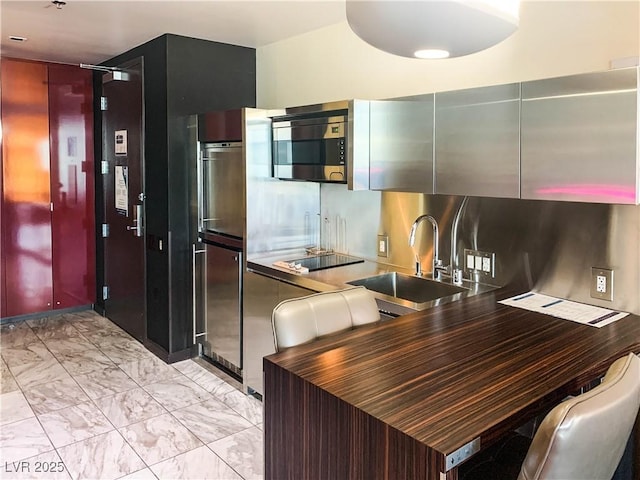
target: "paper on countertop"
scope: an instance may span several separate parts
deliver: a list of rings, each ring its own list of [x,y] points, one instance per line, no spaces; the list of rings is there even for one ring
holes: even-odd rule
[[[595,327],[600,328],[611,323],[623,318],[629,314],[625,312],[619,312],[603,308],[553,297],[533,292],[527,292],[498,302],[499,303],[541,313]]]
[[[308,274],[310,270],[306,267],[302,267],[300,264],[296,264],[292,262],[281,261],[277,261],[272,263],[275,266],[283,269],[290,273],[303,274]]]

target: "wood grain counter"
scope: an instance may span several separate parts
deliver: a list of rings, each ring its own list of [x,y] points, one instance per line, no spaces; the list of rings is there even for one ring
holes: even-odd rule
[[[600,329],[498,304],[499,300],[516,293],[496,291],[333,336],[268,357],[264,360],[265,384],[265,470],[267,479],[394,479],[398,478],[457,479],[457,468],[447,469],[445,457],[476,438],[484,449],[501,436],[601,375],[615,359],[630,352],[640,352],[640,317],[632,315]]]

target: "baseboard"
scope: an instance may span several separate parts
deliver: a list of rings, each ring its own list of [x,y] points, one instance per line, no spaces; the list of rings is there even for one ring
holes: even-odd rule
[[[94,310],[94,304],[88,304],[61,309],[49,310],[16,316],[0,318],[0,325],[11,323],[15,323],[27,320],[36,319],[69,313],[72,313],[89,310]]]

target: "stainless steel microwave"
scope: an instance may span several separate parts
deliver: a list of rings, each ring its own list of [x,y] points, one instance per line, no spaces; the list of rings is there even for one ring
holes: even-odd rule
[[[346,163],[348,140],[347,136],[348,118],[347,110],[315,111],[310,107],[299,107],[295,113],[273,118],[273,177],[282,179],[342,183],[347,183]]]

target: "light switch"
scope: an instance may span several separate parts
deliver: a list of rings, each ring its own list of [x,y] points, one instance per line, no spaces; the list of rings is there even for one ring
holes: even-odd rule
[[[467,269],[474,269],[475,267],[475,257],[472,255],[467,255],[467,259],[466,264]]]

